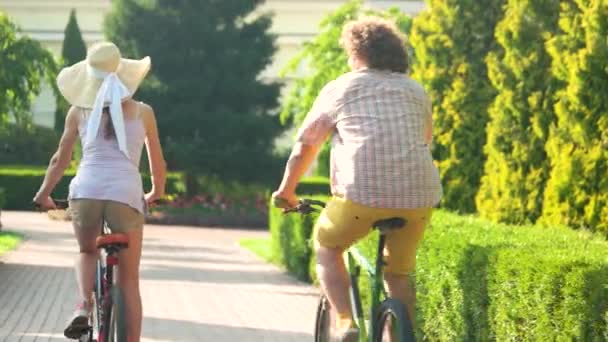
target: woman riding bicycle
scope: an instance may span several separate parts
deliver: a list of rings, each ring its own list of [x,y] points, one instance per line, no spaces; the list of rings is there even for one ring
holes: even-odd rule
[[[113,43],[103,42],[92,46],[88,51],[86,60],[63,69],[57,77],[57,84],[62,94],[71,105],[66,117],[65,128],[56,153],[52,157],[42,185],[33,201],[45,209],[53,209],[55,205],[50,195],[70,163],[75,142],[79,135],[82,145],[82,157],[76,176],[71,182],[69,192],[70,208],[75,235],[80,249],[76,264],[79,298],[77,307],[64,332],[65,336],[77,340],[88,325],[89,314],[92,309],[92,293],[94,282],[95,267],[98,256],[95,242],[100,233],[104,220],[114,233],[125,233],[129,239],[129,247],[119,252],[119,264],[118,285],[125,296],[128,342],[140,341],[142,312],[139,284],[139,269],[145,208],[150,203],[164,195],[166,169],[158,134],[154,112],[150,106],[131,98],[150,69],[150,59],[134,60],[122,58],[119,50]],[[139,164],[144,142],[147,148],[153,185],[151,191],[144,196]]]
[[[312,163],[318,151],[329,135],[333,133],[331,155],[331,183],[333,197],[321,214],[314,229],[314,237],[317,256],[317,273],[323,290],[337,314],[335,334],[338,341],[358,341],[358,332],[353,323],[349,295],[349,281],[342,255],[347,248],[370,232],[374,221],[394,217],[403,217],[407,223],[404,228],[388,232],[384,254],[387,263],[384,274],[389,295],[405,304],[410,318],[414,318],[415,297],[414,278],[416,249],[431,215],[431,208],[440,201],[441,187],[438,172],[433,162],[429,146],[432,140],[432,120],[431,103],[422,86],[407,76],[408,62],[405,42],[395,25],[386,20],[378,18],[365,18],[346,25],[343,30],[341,42],[349,57],[348,61],[352,71],[327,84],[320,93],[299,131],[280,188],[272,195],[291,207],[298,205],[295,191],[298,181]]]

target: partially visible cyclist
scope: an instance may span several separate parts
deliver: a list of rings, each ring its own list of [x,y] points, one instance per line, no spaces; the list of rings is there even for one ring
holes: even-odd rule
[[[327,84],[322,90],[300,128],[279,189],[272,195],[293,208],[297,203],[295,192],[297,184],[314,160],[319,149],[331,134],[331,184],[333,197],[322,213],[314,229],[314,239],[317,258],[317,273],[323,290],[337,314],[334,336],[338,341],[357,341],[358,332],[353,323],[348,289],[350,285],[342,256],[345,249],[368,234],[374,221],[397,216],[408,220],[404,228],[390,232],[387,237],[385,279],[389,295],[405,303],[410,319],[415,319],[415,281],[414,276],[417,247],[431,216],[431,209],[439,202],[442,192],[438,171],[433,162],[430,150],[432,139],[432,116],[430,100],[421,85],[407,76],[408,62],[405,41],[394,24],[384,19],[368,17],[347,24],[343,29],[341,43],[348,55],[348,61],[352,71]]]
[[[101,42],[92,46],[88,51],[86,60],[62,70],[57,78],[57,84],[62,94],[72,106],[67,114],[64,132],[56,152],[51,159],[43,184],[34,198],[34,202],[47,210],[55,207],[50,195],[70,163],[74,145],[79,135],[83,147],[82,158],[76,175],[70,184],[69,195],[73,226],[80,250],[76,263],[76,270],[79,292],[77,307],[64,332],[66,337],[78,340],[84,328],[88,326],[88,319],[92,306],[91,297],[94,284],[95,267],[98,254],[95,242],[104,219],[112,231],[128,234],[130,247],[119,253],[118,285],[124,293],[127,325],[128,342],[140,341],[142,312],[139,284],[139,270],[145,205],[164,195],[166,171],[154,113],[150,106],[131,99],[150,68],[150,59],[134,60],[122,58],[119,50],[113,43]],[[139,165],[144,142],[147,149],[153,181],[152,191],[144,195]]]

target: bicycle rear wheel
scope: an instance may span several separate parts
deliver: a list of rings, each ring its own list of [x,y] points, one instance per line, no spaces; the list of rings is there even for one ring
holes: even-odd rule
[[[318,306],[316,315],[315,330],[315,342],[329,342],[331,337],[331,328],[332,324],[331,315],[331,307],[329,301],[325,295],[321,295]]]
[[[397,300],[389,298],[387,298],[379,305],[374,318],[374,342],[382,342],[386,341],[397,342],[415,342],[415,334],[403,304]]]

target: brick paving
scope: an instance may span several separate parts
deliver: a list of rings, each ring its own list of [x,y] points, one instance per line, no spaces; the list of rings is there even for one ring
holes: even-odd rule
[[[288,342],[311,341],[317,297],[317,290],[290,277],[275,267],[261,261],[249,252],[239,247],[237,242],[242,238],[267,236],[267,232],[259,231],[148,225],[145,229],[144,247],[141,270],[141,284],[144,313],[142,341],[273,341]],[[62,333],[65,322],[73,310],[76,290],[73,267],[76,245],[69,223],[50,221],[44,213],[2,212],[3,229],[24,232],[26,239],[17,250],[0,257],[0,342],[33,341],[65,341]]]

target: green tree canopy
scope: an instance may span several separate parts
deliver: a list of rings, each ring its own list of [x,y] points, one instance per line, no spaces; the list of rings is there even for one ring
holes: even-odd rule
[[[500,51],[490,53],[487,60],[490,81],[498,93],[489,110],[489,122],[487,128],[487,140],[485,151],[487,157],[480,189],[476,199],[478,211],[484,216],[493,220],[514,223],[523,223],[534,222],[541,216],[544,190],[550,168],[545,148],[548,137],[550,124],[555,121],[553,106],[554,95],[557,85],[550,72],[551,58],[545,47],[546,41],[554,36],[558,28],[559,0],[509,0],[504,18],[498,25],[496,32],[496,38],[500,46]]]
[[[549,50],[553,59],[552,70],[555,77],[567,84],[557,93],[555,110],[558,120],[551,128],[550,138],[547,144],[547,150],[552,168],[546,191],[543,212],[543,222],[560,223],[576,227],[586,227],[608,232],[608,100],[606,94],[608,87],[608,40],[608,0],[576,0],[562,2],[559,24],[561,31],[549,44]]]
[[[216,175],[226,180],[231,179],[247,181],[275,176],[280,170],[272,154],[274,140],[281,130],[278,117],[269,114],[278,104],[280,84],[261,80],[260,74],[271,62],[276,49],[275,36],[268,32],[272,22],[270,14],[255,12],[264,0],[159,0],[155,1],[115,0],[105,23],[106,36],[121,48],[124,55],[133,58],[149,55],[152,59],[152,74],[140,95],[156,109],[160,134],[170,168]]]
[[[327,16],[320,22],[319,34],[312,40],[305,43],[300,53],[290,61],[283,71],[283,76],[293,77],[293,86],[283,102],[281,120],[284,125],[300,125],[311,108],[322,88],[329,82],[349,71],[346,54],[339,42],[343,26],[348,22],[356,19],[362,15],[371,15],[378,16],[393,20],[404,33],[408,33],[411,25],[411,18],[395,8],[383,12],[365,9],[361,0],[351,0]],[[320,154],[317,174],[326,176],[329,172],[328,151],[328,144]],[[307,70],[304,76],[299,75],[299,70]]]
[[[22,128],[31,127],[32,117],[30,109],[32,101],[40,92],[41,86],[45,80],[53,85],[57,69],[55,61],[51,53],[42,47],[40,43],[19,34],[19,29],[7,16],[0,12],[0,65],[0,128],[5,128],[10,119],[18,126]]]
[[[415,50],[416,62],[413,66],[413,78],[421,81],[428,92],[433,103],[434,137],[433,155],[437,159],[445,194],[442,203],[445,207],[463,212],[475,212],[475,196],[479,187],[485,158],[483,153],[486,137],[485,129],[488,118],[488,108],[495,95],[495,91],[489,81],[485,59],[489,52],[497,48],[494,33],[496,25],[501,19],[505,0],[426,0],[427,9],[414,18],[411,36],[411,42]]]
[[[76,11],[72,8],[69,19],[64,31],[64,39],[62,47],[62,61],[63,67],[70,66],[86,58],[87,48],[82,36],[76,17]],[[63,131],[65,116],[69,107],[68,104],[62,96],[58,96],[56,104],[57,106],[55,114],[55,130],[59,132]]]

